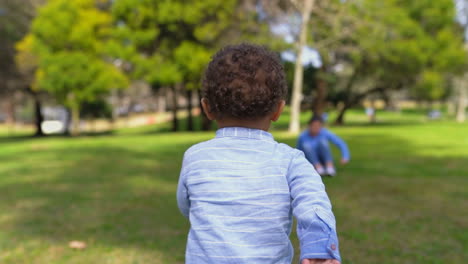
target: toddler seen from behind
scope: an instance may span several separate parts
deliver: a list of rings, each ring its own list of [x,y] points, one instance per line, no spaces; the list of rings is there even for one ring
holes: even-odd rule
[[[248,44],[226,46],[215,54],[207,68],[204,77],[202,107],[208,118],[217,122],[219,128],[213,139],[195,145],[188,149],[184,156],[177,192],[178,205],[183,215],[189,219],[191,225],[187,240],[186,264],[230,263],[241,264],[291,264],[294,252],[289,236],[292,228],[293,216],[297,219],[297,232],[300,243],[300,263],[317,263],[338,264],[340,260],[334,214],[322,180],[300,150],[278,143],[268,131],[272,122],[277,121],[284,107],[287,90],[284,70],[277,55],[260,46]]]

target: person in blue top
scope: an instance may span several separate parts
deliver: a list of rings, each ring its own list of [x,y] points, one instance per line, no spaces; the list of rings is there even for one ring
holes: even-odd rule
[[[350,153],[347,144],[339,137],[327,129],[323,127],[323,118],[319,116],[313,116],[308,123],[308,129],[300,134],[297,144],[297,149],[302,150],[311,164],[313,164],[317,172],[321,175],[336,176],[336,170],[334,166],[333,159],[329,144],[329,141],[339,148],[341,152],[341,164],[345,164],[349,162],[350,158]]]

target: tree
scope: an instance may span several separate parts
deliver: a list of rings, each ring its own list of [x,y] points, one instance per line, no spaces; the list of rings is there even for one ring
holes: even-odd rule
[[[19,46],[36,57],[38,66],[35,75],[35,84],[38,88],[50,92],[58,102],[62,103],[71,110],[72,122],[72,134],[79,134],[79,118],[80,108],[83,103],[95,101],[107,93],[110,89],[127,87],[128,83],[126,77],[112,65],[106,50],[106,43],[109,38],[113,23],[111,14],[107,11],[109,2],[105,1],[85,0],[74,1],[60,0],[52,0],[39,10],[38,16],[33,21],[30,33],[22,40]]]
[[[344,116],[347,110],[356,105],[367,96],[375,93],[379,93],[389,89],[399,89],[411,82],[419,72],[424,59],[421,43],[426,41],[419,25],[410,19],[405,10],[397,6],[391,1],[364,1],[357,4],[352,2],[345,3],[353,18],[353,23],[346,28],[350,31],[348,38],[342,39],[346,42],[342,47],[338,47],[335,52],[338,59],[335,63],[343,65],[349,74],[337,72],[338,78],[343,79],[342,93],[343,105],[334,123],[340,124],[344,123]]]
[[[456,114],[456,118],[457,122],[461,123],[465,121],[466,119],[466,109],[468,105],[468,84],[467,86],[468,78],[468,74],[465,74],[462,78],[458,79],[457,83],[456,85],[458,89],[457,94],[458,98],[458,102]]]
[[[35,72],[38,66],[36,58],[29,50],[30,41],[30,37],[29,39],[22,42],[17,43],[16,48],[17,53],[15,57],[15,62],[17,67],[20,74],[19,77],[22,78],[25,84],[27,93],[28,93],[32,96],[34,103],[34,108],[35,116],[34,120],[35,126],[35,136],[43,136],[44,134],[42,130],[42,123],[44,120],[42,113],[42,106],[41,97],[44,97],[44,92],[38,89],[37,85],[35,85],[34,78]]]
[[[207,48],[199,44],[192,42],[186,41],[181,44],[175,51],[174,57],[175,61],[179,68],[181,73],[184,78],[184,87],[187,92],[188,107],[187,108],[188,115],[187,128],[190,132],[194,130],[192,110],[192,94],[194,90],[198,90],[200,82],[202,72],[209,60],[211,54]]]
[[[313,110],[316,114],[322,114],[325,105],[324,101],[327,93],[332,90],[336,98],[341,98],[343,105],[335,122],[339,124],[344,123],[344,115],[348,109],[358,104],[365,98],[373,94],[385,94],[389,92],[418,87],[413,89],[432,89],[431,96],[441,96],[447,94],[447,91],[435,93],[436,87],[419,82],[428,81],[429,72],[436,73],[444,83],[450,76],[458,74],[466,58],[463,52],[460,38],[455,29],[453,0],[429,1],[406,1],[394,0],[374,1],[370,0],[352,1],[331,0],[316,2],[311,14],[308,30],[311,40],[308,44],[320,53],[322,66],[316,74],[315,96]],[[279,16],[298,16],[297,12],[292,14],[281,11]],[[294,23],[289,23],[289,27],[295,27]]]
[[[456,119],[460,123],[466,121],[466,108],[468,105],[468,86],[465,84],[468,80],[468,75],[465,68],[465,73],[460,78],[455,78],[454,82],[456,89],[457,104]],[[460,25],[462,30],[462,34],[464,34],[465,51],[467,51],[468,39],[467,35],[468,31],[468,0],[459,0],[455,3],[457,3],[457,13],[458,21]]]
[[[318,71],[314,72],[315,77],[313,78],[315,95],[313,100],[312,109],[313,113],[321,116],[325,109],[328,90],[331,80],[337,79],[330,70],[335,66],[339,64],[341,58],[336,59],[338,53],[348,49],[350,47],[354,25],[359,18],[351,15],[351,1],[343,1],[337,0],[308,2],[304,1],[285,1],[277,0],[272,5],[270,1],[264,1],[263,5],[267,7],[266,12],[273,24],[288,29],[285,37],[294,40],[296,55],[295,74],[291,104],[291,112],[290,129],[298,131],[299,125],[299,114],[302,97],[302,87],[304,83],[302,63],[299,63],[303,57],[302,50],[297,48],[308,46],[312,48],[320,54],[321,65]],[[305,8],[305,4],[313,4],[310,8]],[[309,36],[308,40],[304,40],[304,36]],[[291,8],[292,3],[297,8]],[[301,23],[296,23],[299,18]]]
[[[175,60],[175,51],[181,43],[188,39],[185,32],[192,32],[195,24],[187,24],[180,18],[195,14],[190,12],[198,9],[189,10],[189,5],[172,2],[150,1],[120,0],[114,3],[112,7],[112,13],[115,18],[117,25],[115,32],[115,41],[111,43],[111,47],[116,56],[127,62],[130,66],[128,72],[131,79],[140,79],[148,82],[155,91],[164,87],[169,87],[172,91],[173,131],[178,130],[178,121],[177,112],[178,108],[177,99],[177,95],[184,81],[184,77],[181,70]],[[177,17],[171,14],[179,14]]]
[[[428,55],[427,59],[416,80],[413,90],[418,98],[430,101],[439,100],[448,96],[453,91],[450,89],[453,79],[459,79],[466,67],[466,62],[467,58],[463,43],[463,34],[455,21],[456,13],[454,2],[449,0],[433,2],[424,0],[417,3],[410,3],[404,2],[406,8],[409,12],[409,16],[419,24],[423,30],[426,36],[432,40],[424,43],[424,52]]]
[[[292,1],[296,6],[298,10],[302,10],[301,15],[301,26],[298,40],[296,44],[296,58],[294,76],[294,81],[292,93],[291,104],[291,114],[289,126],[289,132],[294,133],[298,133],[300,129],[300,109],[302,98],[302,90],[303,74],[302,52],[305,47],[307,43],[308,24],[310,17],[314,4],[315,0],[304,0],[300,3],[299,1]]]
[[[425,89],[431,89],[431,92],[423,92],[431,95],[434,100],[445,93],[436,92],[435,83],[442,84],[439,80],[446,80],[447,76],[458,74],[465,62],[465,58],[460,39],[455,30],[454,13],[454,8],[452,0],[436,1],[421,1],[415,2],[386,0],[388,1],[370,1],[348,2],[343,4],[350,4],[351,10],[354,17],[359,18],[351,29],[353,37],[349,38],[343,48],[339,49],[336,57],[341,58],[341,63],[349,68],[349,73],[343,89],[344,106],[337,117],[336,123],[340,124],[344,122],[344,113],[351,107],[357,104],[368,95],[385,91],[416,87],[420,92]]]
[[[445,94],[447,84],[443,77],[440,73],[433,71],[429,70],[425,70],[425,71],[421,73],[420,78],[417,82],[413,89],[413,93],[417,98],[429,101],[431,102],[439,99]]]
[[[294,74],[293,81],[293,86],[291,95],[289,132],[295,133],[299,132],[300,126],[300,119],[301,104],[303,97],[303,90],[304,72],[303,57],[304,49],[308,46],[309,24],[313,10],[317,4],[315,0],[275,0],[267,1],[260,1],[262,9],[261,10],[272,29],[278,31],[278,34],[292,44],[295,54]]]
[[[13,95],[17,92],[29,94],[33,99],[35,112],[35,135],[39,136],[43,135],[41,125],[43,118],[41,111],[41,106],[40,93],[32,88],[30,84],[31,72],[22,65],[15,64],[15,43],[23,37],[29,29],[29,25],[35,14],[36,7],[44,1],[40,0],[25,0],[20,2],[11,0],[0,0],[0,46],[2,47],[0,50],[0,80],[4,84],[0,86],[0,95],[7,98],[8,105],[7,110],[10,122],[14,120],[14,99]]]
[[[201,75],[212,53],[221,46],[242,40],[250,40],[259,43],[275,42],[267,38],[269,29],[266,23],[259,23],[255,2],[251,0],[240,1],[236,0],[220,1],[213,0],[201,1],[162,1],[150,0],[146,1],[132,0],[120,0],[114,2],[112,8],[117,26],[115,34],[117,36],[110,49],[114,51],[115,55],[130,64],[129,74],[131,78],[144,80],[151,84],[155,90],[165,87],[170,87],[173,94],[187,90],[187,97],[191,97],[192,91],[199,88]],[[177,130],[177,100],[173,96],[173,130]],[[189,129],[193,124],[193,118],[189,115]],[[208,128],[210,123],[204,122],[204,127]]]
[[[340,50],[345,50],[350,47],[349,42],[352,37],[350,33],[355,26],[356,22],[359,18],[351,15],[350,4],[343,1],[331,0],[327,1],[320,1],[316,3],[312,13],[310,25],[307,32],[312,36],[312,41],[310,45],[320,54],[321,64],[316,74],[315,83],[315,94],[311,110],[316,115],[321,116],[325,110],[327,97],[332,80],[336,79],[331,70],[341,61],[336,57]]]
[[[106,63],[101,60],[85,54],[81,52],[58,52],[53,55],[51,55],[44,59],[37,74],[37,85],[51,94],[55,97],[57,101],[66,106],[71,110],[72,122],[72,134],[79,134],[79,124],[81,107],[83,104],[96,101],[109,92],[109,90],[116,88],[123,88],[128,85],[127,81],[123,75],[113,66]]]

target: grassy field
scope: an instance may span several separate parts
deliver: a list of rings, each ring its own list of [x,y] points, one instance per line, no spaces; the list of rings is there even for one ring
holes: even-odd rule
[[[7,137],[0,130],[0,263],[182,263],[188,223],[178,212],[175,199],[175,190],[183,152],[192,144],[211,138],[214,132],[181,133],[171,134],[164,131],[166,126],[122,130],[111,134],[73,138],[54,137],[37,139],[19,136]],[[464,263],[468,257],[468,124],[461,125],[446,121],[426,122],[424,116],[417,113],[395,114],[379,113],[380,124],[367,125],[363,114],[355,112],[350,115],[352,122],[348,126],[332,128],[335,132],[348,141],[353,156],[351,164],[340,168],[337,178],[324,178],[337,218],[343,263],[367,264],[420,263]],[[283,132],[287,122],[283,117],[274,127],[274,135],[278,141],[294,145],[296,137]],[[70,240],[86,241],[88,247],[81,251],[67,248]]]

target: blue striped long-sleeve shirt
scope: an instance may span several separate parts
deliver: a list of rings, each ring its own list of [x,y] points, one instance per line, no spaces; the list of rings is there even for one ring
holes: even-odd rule
[[[320,176],[316,172],[313,167],[305,158],[303,153],[284,144],[277,143],[270,133],[260,130],[237,127],[229,127],[218,130],[214,139],[194,145],[185,152],[177,193],[178,205],[183,215],[189,218],[191,224],[186,249],[186,264],[225,263],[243,264],[248,263],[269,263],[282,264],[291,263],[294,251],[289,239],[293,214],[297,221],[297,232],[300,242],[301,258],[340,259],[334,216],[331,210],[331,205]]]

